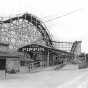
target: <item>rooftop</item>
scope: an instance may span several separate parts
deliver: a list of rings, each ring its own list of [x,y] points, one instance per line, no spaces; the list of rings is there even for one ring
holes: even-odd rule
[[[0,46],[9,46],[9,44],[7,43],[0,43]]]

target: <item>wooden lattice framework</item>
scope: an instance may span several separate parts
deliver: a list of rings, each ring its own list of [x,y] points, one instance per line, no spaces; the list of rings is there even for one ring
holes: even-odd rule
[[[27,44],[38,43],[43,44],[41,45],[45,45],[51,47],[52,47],[52,41],[49,34],[48,35],[47,29],[43,22],[39,21],[41,20],[35,16],[34,16],[31,14],[26,13],[20,16],[12,17],[6,19],[2,19],[0,22],[0,41],[2,42],[6,42],[7,44],[7,41],[10,45],[10,48],[18,48],[23,46]]]

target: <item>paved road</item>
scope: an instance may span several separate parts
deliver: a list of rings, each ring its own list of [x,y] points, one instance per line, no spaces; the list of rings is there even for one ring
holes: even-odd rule
[[[88,69],[84,69],[79,71],[79,75],[72,80],[69,81],[57,87],[58,88],[88,88]]]
[[[88,88],[88,86],[85,84],[88,84],[88,76],[87,78],[88,73],[88,69],[84,69],[80,70],[76,69],[72,69],[74,68],[73,66],[71,70],[71,65],[69,70],[69,66],[66,67],[64,68],[66,69],[58,70],[53,70],[45,71],[34,73],[28,74],[30,73],[26,74],[16,74],[12,75],[14,74],[10,75],[12,76],[8,75],[9,79],[4,80],[0,80],[0,88]]]

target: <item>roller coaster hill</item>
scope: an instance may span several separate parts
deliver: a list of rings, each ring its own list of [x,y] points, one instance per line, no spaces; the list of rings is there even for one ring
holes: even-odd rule
[[[26,13],[18,16],[6,18],[2,18],[0,22],[0,69],[6,69],[7,72],[16,71],[14,72],[29,71],[27,72],[34,70],[38,68],[43,68],[51,66],[59,65],[72,64],[77,64],[84,63],[85,61],[85,56],[86,55],[82,56],[81,47],[81,41],[67,42],[57,42],[52,39],[52,37],[49,32],[47,28],[43,22],[42,23],[41,19],[31,14]]]

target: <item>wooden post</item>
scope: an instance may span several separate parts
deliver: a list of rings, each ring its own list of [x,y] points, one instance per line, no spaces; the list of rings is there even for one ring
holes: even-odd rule
[[[5,80],[6,78],[6,59],[5,61]]]
[[[6,67],[5,69],[5,80],[6,78]]]
[[[49,66],[49,54],[50,54],[48,49],[47,61],[47,66]]]
[[[86,54],[85,57],[85,62],[83,63],[86,63]]]

